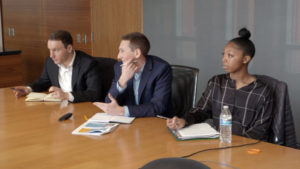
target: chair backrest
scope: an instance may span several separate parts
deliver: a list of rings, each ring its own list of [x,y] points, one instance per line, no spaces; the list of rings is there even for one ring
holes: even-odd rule
[[[172,88],[172,98],[173,110],[178,117],[182,117],[184,114],[186,112],[196,105],[196,101],[197,89],[198,79],[199,69],[191,67],[178,65],[171,65],[173,75]]]
[[[269,136],[269,142],[295,148],[296,146],[296,136],[293,118],[292,112],[289,100],[288,89],[287,85],[286,83],[265,75],[256,75],[257,78],[260,79],[268,85],[273,91],[273,96],[274,94],[273,101],[273,118],[271,124],[271,132]]]
[[[99,69],[101,74],[101,81],[103,89],[104,95],[106,96],[110,88],[112,81],[114,77],[114,64],[118,61],[112,58],[96,57],[94,57],[96,61],[97,61],[99,65]]]
[[[202,163],[191,159],[177,158],[160,158],[162,159],[157,159],[152,161],[148,163],[139,169],[210,169],[210,168]]]

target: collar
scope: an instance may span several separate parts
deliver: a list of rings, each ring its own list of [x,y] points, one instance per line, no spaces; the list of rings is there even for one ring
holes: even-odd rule
[[[246,86],[245,86],[242,88],[246,87],[250,87],[254,85],[259,85],[263,82],[255,75],[253,75],[257,78],[255,80]],[[234,88],[235,88],[235,80],[234,80],[230,78],[230,74],[228,73],[226,73],[225,78],[229,80],[229,84]]]
[[[144,64],[140,70],[134,74],[134,76],[135,80],[139,80],[141,76],[145,66],[145,62]]]

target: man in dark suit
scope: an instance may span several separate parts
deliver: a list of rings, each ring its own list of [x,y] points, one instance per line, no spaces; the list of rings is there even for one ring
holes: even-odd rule
[[[38,92],[49,90],[53,97],[72,102],[97,101],[104,100],[102,96],[102,89],[101,85],[100,74],[98,70],[97,63],[92,57],[81,51],[74,50],[72,37],[68,31],[58,30],[51,33],[48,39],[48,48],[50,52],[50,56],[46,60],[43,71],[39,79],[34,82],[28,86],[16,86],[14,92],[17,97],[25,96],[31,92],[31,91]]]
[[[171,93],[172,71],[170,65],[165,61],[155,56],[147,55],[150,48],[150,44],[147,38],[143,34],[136,32],[123,36],[120,44],[118,57],[121,61],[114,65],[115,76],[108,94],[105,99],[106,103],[97,102],[93,103],[108,114],[125,116],[140,117],[153,116],[160,115],[169,117],[173,117],[171,98]]]

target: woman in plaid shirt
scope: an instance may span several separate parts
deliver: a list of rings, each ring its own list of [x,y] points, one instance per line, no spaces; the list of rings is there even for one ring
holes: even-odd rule
[[[232,115],[232,130],[233,134],[240,135],[256,139],[267,139],[269,133],[272,116],[272,91],[267,85],[253,75],[248,73],[248,64],[253,59],[255,52],[255,47],[252,41],[248,39],[252,36],[246,28],[242,28],[239,32],[240,37],[235,38],[229,41],[225,46],[222,61],[223,67],[227,74],[223,74],[212,77],[209,81],[207,87],[199,101],[196,107],[185,113],[184,118],[173,117],[173,118],[167,120],[167,126],[171,129],[179,129],[190,124],[203,122],[208,119],[212,119],[215,126],[219,126],[219,118],[223,105],[228,105]]]

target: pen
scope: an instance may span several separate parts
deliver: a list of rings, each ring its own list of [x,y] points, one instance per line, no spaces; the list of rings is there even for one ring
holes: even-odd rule
[[[88,121],[88,117],[85,115],[84,114],[84,118],[87,122]]]
[[[121,64],[120,67],[125,66],[128,64],[132,63],[136,63],[138,61],[134,60],[130,62],[126,64],[126,63]]]
[[[26,91],[22,89],[17,89],[13,87],[9,89],[13,90],[17,90],[23,93]]]
[[[156,115],[156,117],[160,118],[165,119],[167,120],[168,118],[160,115]]]

